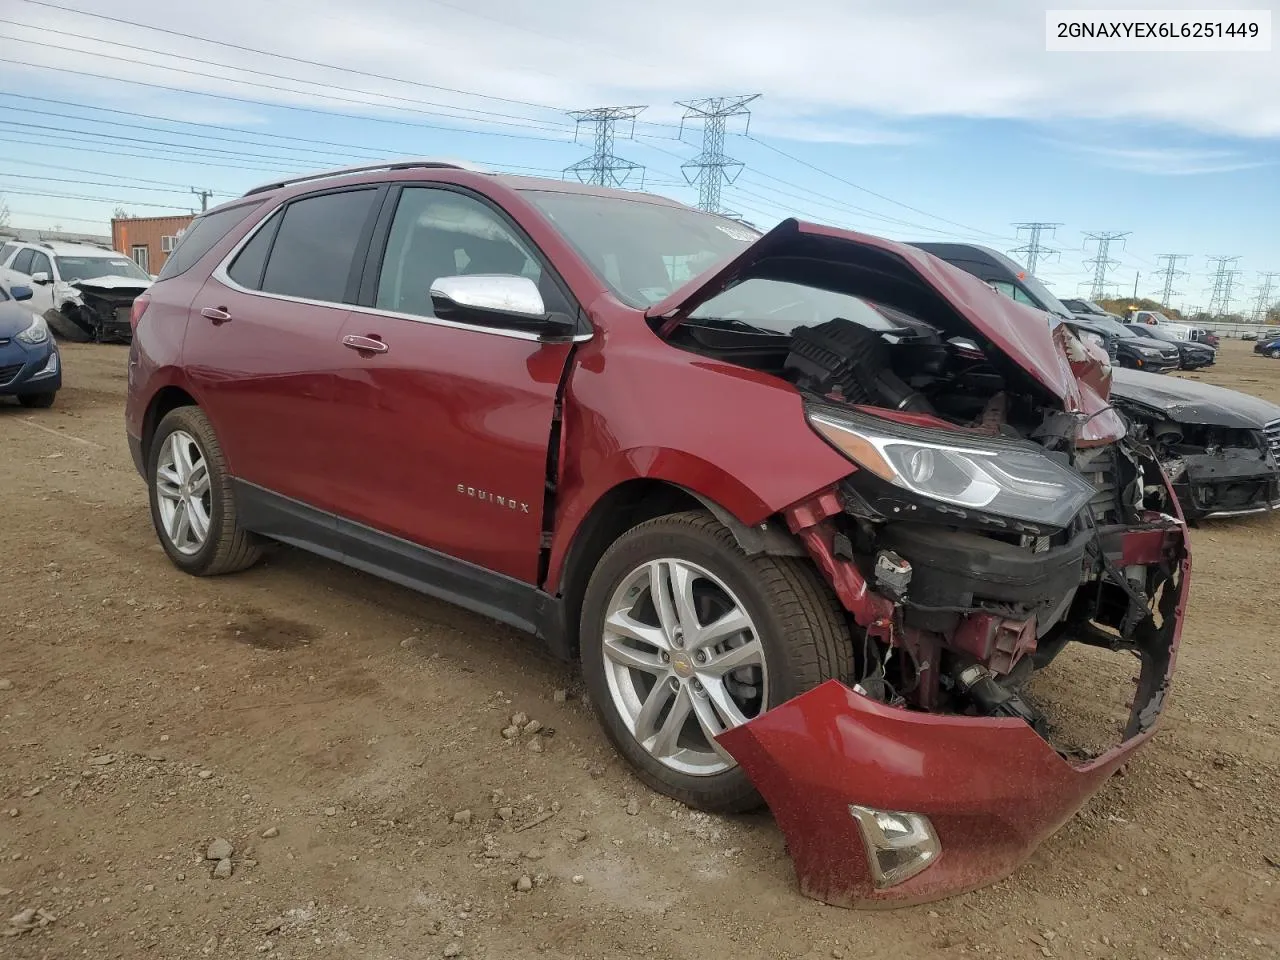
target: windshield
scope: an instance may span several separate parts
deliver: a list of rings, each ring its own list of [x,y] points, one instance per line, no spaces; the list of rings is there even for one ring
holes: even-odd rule
[[[92,279],[110,276],[118,276],[145,281],[151,279],[131,259],[120,256],[60,256],[56,258],[59,275],[63,282]]]
[[[1027,291],[1042,304],[1042,308],[1065,317],[1071,317],[1072,313],[1065,305],[1038,280],[1033,276],[1029,274],[1019,279]]]
[[[902,324],[891,322],[878,306],[869,301],[853,296],[826,291],[807,285],[752,277],[712,298],[690,313],[689,322],[707,326],[730,326],[749,329],[764,333],[790,335],[797,327],[821,324],[836,318],[845,318],[873,330],[884,332],[902,329]]]
[[[1112,336],[1131,338],[1135,336],[1133,329],[1127,325],[1115,320],[1111,317],[1103,315],[1089,315],[1088,323]]]
[[[644,199],[539,190],[522,192],[557,228],[602,281],[626,304],[643,308],[661,300],[689,280],[741,251],[761,235],[755,230],[730,219],[679,206],[673,206]]]
[[[1179,339],[1177,336],[1169,331],[1158,326],[1144,326],[1143,331],[1147,337],[1164,341],[1178,343]]]

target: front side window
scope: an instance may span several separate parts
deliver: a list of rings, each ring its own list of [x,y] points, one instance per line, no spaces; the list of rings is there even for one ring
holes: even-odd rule
[[[30,274],[33,275],[43,272],[52,279],[52,269],[50,261],[47,255],[37,251],[32,251],[32,256],[30,264]]]
[[[30,248],[27,248],[18,253],[11,267],[16,272],[29,276],[32,273],[31,266],[32,259],[35,251]]]
[[[379,191],[370,188],[317,195],[294,201],[286,207],[265,267],[261,288],[263,292],[312,300],[337,303],[344,301],[359,243]]]
[[[60,256],[56,258],[61,280],[68,283],[79,280],[90,280],[110,276],[127,278],[142,281],[150,280],[149,275],[132,260],[127,257],[117,256]],[[147,247],[141,247],[145,254]]]
[[[488,274],[524,276],[538,283],[549,310],[564,309],[552,284],[543,282],[543,271],[537,258],[490,207],[471,197],[451,191],[426,187],[406,187],[401,193],[380,270],[375,306],[379,309],[425,317],[434,316],[429,290],[434,281],[445,276]]]
[[[736,254],[760,237],[760,233],[729,219],[688,208],[623,197],[529,189],[523,195],[547,217],[587,263],[599,279],[627,304],[644,308],[663,299],[689,279]]]

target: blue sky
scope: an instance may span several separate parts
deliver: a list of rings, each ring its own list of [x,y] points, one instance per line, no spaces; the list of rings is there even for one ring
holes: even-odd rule
[[[113,207],[144,216],[191,209],[190,187],[212,189],[220,201],[284,170],[318,169],[387,156],[447,156],[551,176],[590,152],[588,130],[578,144],[565,110],[611,104],[647,104],[631,139],[618,139],[617,154],[645,166],[647,188],[693,202],[698,194],[682,180],[679,163],[697,153],[700,128],[690,124],[679,141],[677,100],[755,92],[749,136],[733,121],[725,150],[746,165],[740,179],[723,191],[725,205],[764,227],[790,214],[903,239],[972,239],[1007,251],[1017,245],[1014,222],[1037,220],[1061,223],[1049,244],[1060,253],[1038,271],[1060,296],[1074,295],[1088,275],[1085,232],[1130,231],[1110,278],[1123,290],[1158,291],[1157,254],[1189,254],[1173,305],[1206,304],[1210,255],[1239,255],[1238,309],[1247,308],[1260,270],[1280,270],[1280,54],[1051,54],[1044,51],[1044,7],[1013,0],[955,3],[927,0],[885,5],[861,0],[794,0],[786,6],[760,0],[656,0],[625,7],[588,0],[367,0],[358,7],[333,0],[225,0],[216,5],[144,0],[125,5],[94,0],[9,0],[0,12],[0,189],[14,225],[105,231]]]

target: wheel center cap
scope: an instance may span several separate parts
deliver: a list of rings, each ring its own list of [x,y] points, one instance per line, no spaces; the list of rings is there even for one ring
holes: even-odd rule
[[[686,679],[694,675],[694,668],[693,663],[688,654],[681,652],[677,652],[672,655],[671,662],[672,670],[680,677]]]

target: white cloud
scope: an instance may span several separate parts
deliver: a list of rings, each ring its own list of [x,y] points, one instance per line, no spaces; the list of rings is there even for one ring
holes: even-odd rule
[[[950,0],[916,0],[890,6],[870,0],[796,0],[784,6],[762,0],[650,0],[625,12],[594,0],[368,0],[356,7],[336,0],[226,0],[216,5],[173,4],[170,0],[138,0],[97,10],[194,34],[389,76],[564,108],[623,102],[651,103],[648,119],[676,118],[672,100],[711,93],[764,92],[754,108],[756,133],[845,142],[898,142],[907,135],[873,118],[975,117],[1050,121],[1091,119],[1167,125],[1190,131],[1258,138],[1280,138],[1280,57],[1274,54],[1048,54],[1044,49],[1044,7],[1019,0],[955,3]],[[6,8],[23,21],[335,84],[338,95],[366,100],[379,93],[561,122],[555,113],[301,65],[16,2]],[[125,64],[76,55],[76,68],[199,89],[228,91],[227,82]],[[10,41],[5,55],[67,65],[57,52]],[[276,102],[308,103],[308,94],[245,88],[238,95]],[[867,115],[873,120],[846,127],[823,119],[824,115]],[[29,31],[45,42],[94,49],[94,45]],[[108,89],[102,82],[66,79],[100,95]],[[374,109],[330,102],[327,107],[345,112]],[[107,51],[153,61],[147,52]]]
[[[1062,144],[1094,157],[1100,164],[1119,170],[1152,175],[1181,176],[1224,173],[1270,166],[1274,161],[1252,160],[1235,151],[1177,148],[1126,148],[1073,144]]]

